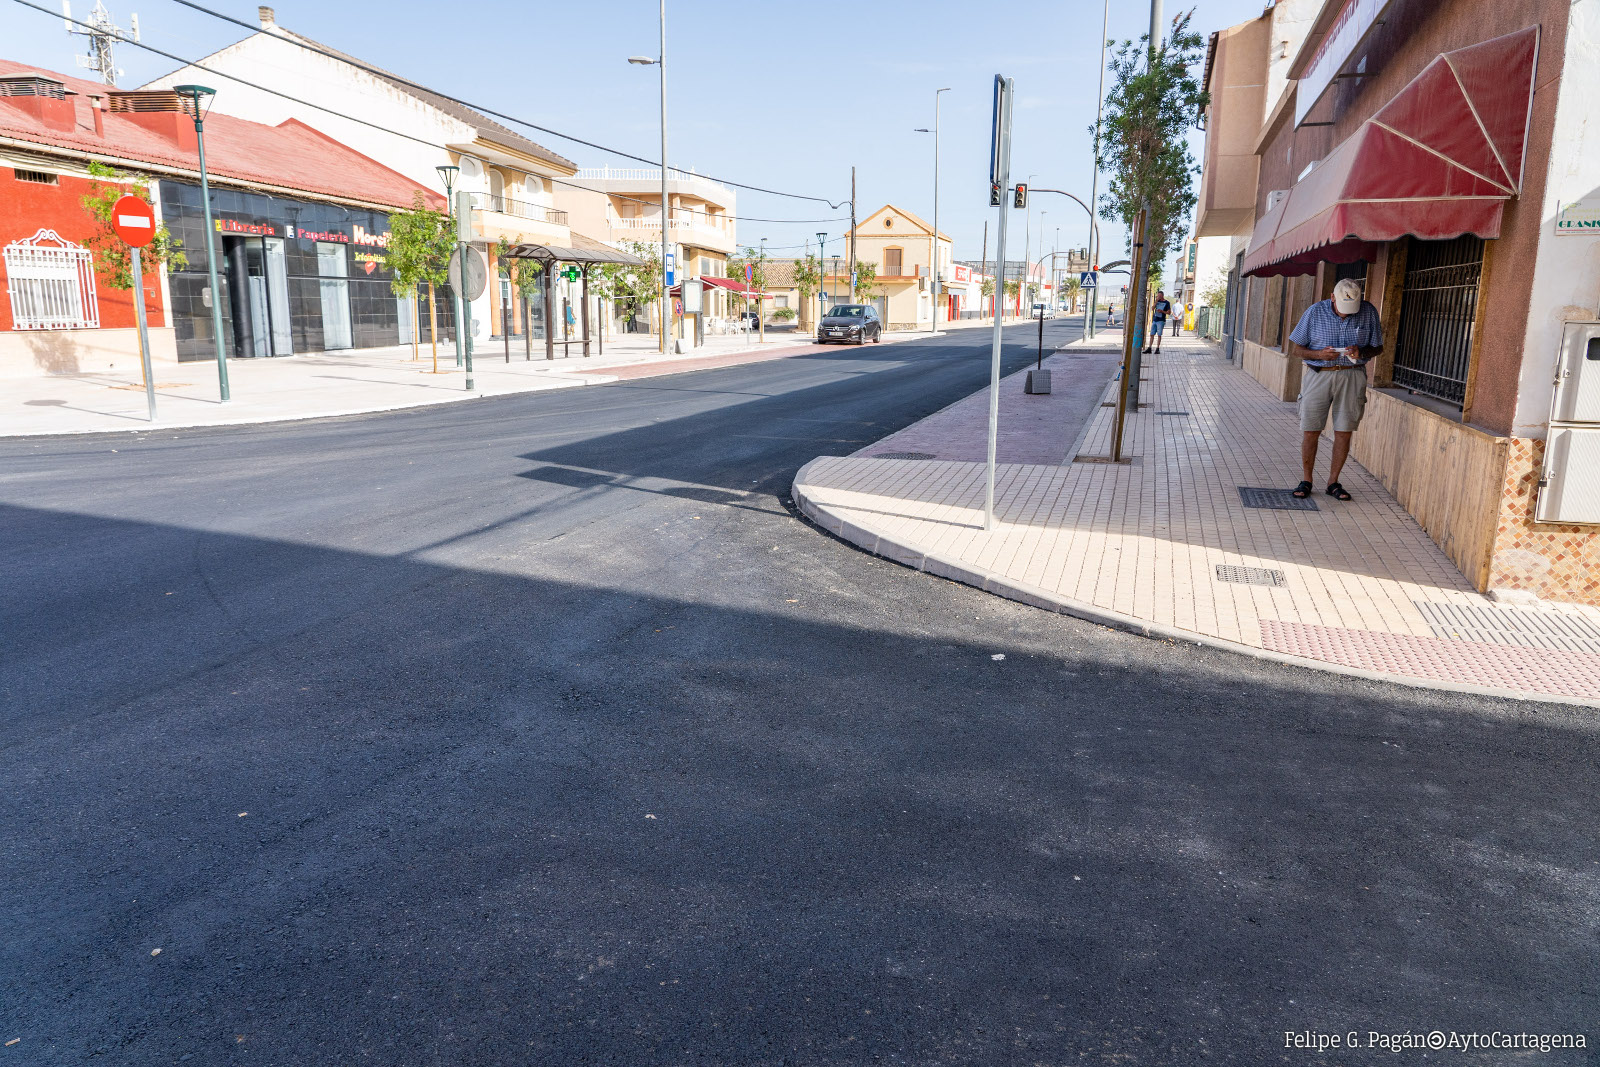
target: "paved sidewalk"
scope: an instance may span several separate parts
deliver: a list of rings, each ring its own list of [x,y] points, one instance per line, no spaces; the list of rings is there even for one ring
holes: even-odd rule
[[[1107,455],[1114,409],[1100,407],[1073,448],[1041,420],[1010,438],[997,475],[997,530],[981,530],[985,466],[969,442],[986,431],[987,389],[849,457],[818,457],[798,472],[793,490],[800,509],[826,529],[887,558],[1018,600],[1144,633],[1212,644],[1313,666],[1433,687],[1600,705],[1600,610],[1568,605],[1505,606],[1478,594],[1408,514],[1353,460],[1341,477],[1356,499],[1346,504],[1316,494],[1316,511],[1246,508],[1239,488],[1286,488],[1298,481],[1298,424],[1294,405],[1280,403],[1203,341],[1168,338],[1163,356],[1145,356],[1145,403],[1127,419],[1126,465],[1072,462],[1074,453]],[[1022,396],[1023,374],[1002,382],[1002,421],[1039,398]],[[1118,332],[1052,356],[1057,367],[1119,343]],[[935,459],[881,458],[882,452],[935,454]],[[936,436],[952,442],[944,451],[931,443]],[[1324,485],[1328,447],[1319,456]]]

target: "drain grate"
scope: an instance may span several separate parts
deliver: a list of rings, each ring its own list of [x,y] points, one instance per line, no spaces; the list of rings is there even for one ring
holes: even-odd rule
[[[906,460],[931,460],[937,457],[933,454],[918,452],[887,452],[874,454],[872,458],[882,458]]]
[[[1259,585],[1273,587],[1282,587],[1286,585],[1286,575],[1283,571],[1261,568],[1218,564],[1216,568],[1216,576],[1219,581],[1243,584]]]
[[[1159,410],[1154,413],[1159,416],[1187,416],[1191,414],[1189,411],[1181,411],[1177,410],[1165,411]]]
[[[1552,611],[1524,610],[1474,605],[1413,601],[1427,621],[1435,637],[1504,645],[1600,653],[1600,625],[1580,616]]]
[[[1313,511],[1320,510],[1315,500],[1310,497],[1299,499],[1292,495],[1293,490],[1272,488],[1244,487],[1237,486],[1244,508],[1282,510]]]

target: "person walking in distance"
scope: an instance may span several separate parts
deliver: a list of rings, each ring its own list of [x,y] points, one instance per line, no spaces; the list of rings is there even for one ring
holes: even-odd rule
[[[1144,350],[1144,354],[1149,354],[1153,351],[1157,353],[1161,352],[1161,343],[1166,327],[1167,320],[1172,312],[1172,305],[1166,298],[1163,290],[1158,289],[1152,306],[1150,335],[1149,340],[1153,342],[1154,348],[1147,345]]]
[[[1311,353],[1305,360],[1299,404],[1303,479],[1293,491],[1293,497],[1305,499],[1313,492],[1314,468],[1321,434],[1331,415],[1334,437],[1326,494],[1344,502],[1353,499],[1338,480],[1350,449],[1352,437],[1364,414],[1367,386],[1366,364],[1383,348],[1382,326],[1375,306],[1363,299],[1361,282],[1346,278],[1335,285],[1332,298],[1310,305],[1290,335],[1290,340]]]

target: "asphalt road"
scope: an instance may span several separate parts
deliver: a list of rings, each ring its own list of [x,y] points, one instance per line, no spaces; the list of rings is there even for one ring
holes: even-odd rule
[[[988,357],[981,336],[960,333],[929,343],[845,349],[742,367],[368,417],[276,426],[0,442],[0,1064],[85,1064],[1321,1064],[1421,1062],[1421,1053],[1285,1049],[1285,1031],[1585,1033],[1590,1050],[1533,1056],[1537,1064],[1593,1063],[1600,1036],[1596,726],[1592,713],[1351,681],[1099,629],[876,560],[805,525],[787,506],[792,474],[815,454],[849,452],[983,385]],[[1435,1054],[1431,1062],[1499,1065],[1521,1056],[1483,1050]],[[1008,370],[1028,359],[1019,328]]]

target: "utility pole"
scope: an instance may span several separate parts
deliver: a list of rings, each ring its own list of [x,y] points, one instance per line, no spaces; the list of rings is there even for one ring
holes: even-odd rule
[[[1024,208],[1025,214],[1025,243],[1023,263],[1023,276],[1019,283],[1018,312],[1020,317],[1020,305],[1025,300],[1029,301],[1031,314],[1031,299],[1027,296],[1031,279],[1031,267],[1029,259],[1031,252],[1031,199]],[[1028,175],[1027,184],[1030,192],[1037,173]],[[1002,261],[1002,272],[1006,267]]]
[[[106,85],[115,88],[117,77],[124,73],[115,66],[113,51],[116,41],[140,42],[139,20],[137,14],[130,15],[130,27],[127,31],[117,27],[102,2],[97,1],[86,22],[78,22],[71,17],[70,0],[62,0],[64,24],[68,33],[89,38],[89,55],[75,57],[78,66],[98,73]]]
[[[851,300],[855,299],[854,288],[857,273],[856,230],[856,167],[852,165],[851,192],[850,235],[848,253],[848,264],[851,280]]]
[[[1105,64],[1105,53],[1108,25],[1109,0],[1104,0],[1100,60],[1099,87],[1097,94],[1097,113],[1094,134],[1094,153],[1090,205],[1091,226],[1089,258],[1089,267],[1091,271],[1097,270],[1101,253],[1098,230],[1095,224],[1094,207],[1097,203],[1098,193],[1098,156],[1103,110]],[[1090,292],[1091,299],[1086,321],[1086,336],[1093,337],[1096,332],[1095,314],[1098,301],[1098,288]]]

